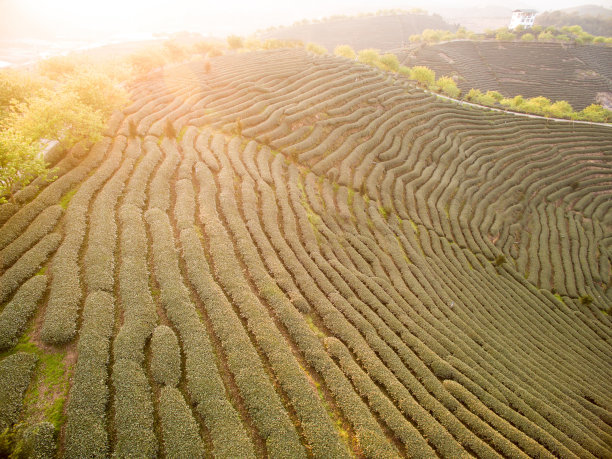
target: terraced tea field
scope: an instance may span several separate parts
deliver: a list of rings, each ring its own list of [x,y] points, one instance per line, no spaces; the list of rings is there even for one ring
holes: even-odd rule
[[[598,101],[598,93],[612,95],[612,48],[599,46],[581,46],[552,43],[479,42],[471,41],[456,41],[437,45],[426,46],[401,54],[400,59],[408,65],[425,65],[436,71],[437,75],[459,76],[458,85],[465,93],[473,88],[484,91],[497,90],[507,97],[518,95],[529,97],[545,96],[553,101],[566,100],[577,110],[581,110],[590,104],[603,102]]]
[[[228,55],[214,58],[208,74],[201,62],[170,67],[132,85],[132,105],[112,119],[106,136],[89,151],[75,149],[59,162],[59,178],[39,192],[22,191],[30,200],[18,210],[4,206],[0,231],[0,346],[6,351],[0,364],[0,429],[20,420],[44,420],[32,400],[43,381],[30,381],[37,356],[62,350],[71,376],[58,443],[61,457],[403,457],[610,457],[612,450],[611,258],[612,254],[612,131],[610,127],[551,122],[467,108],[439,100],[378,70],[334,57],[314,57],[299,49]],[[45,352],[28,354],[22,333]]]

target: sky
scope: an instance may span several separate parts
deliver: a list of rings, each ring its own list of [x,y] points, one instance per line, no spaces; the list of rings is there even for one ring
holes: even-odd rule
[[[0,39],[17,37],[22,38],[62,39],[71,38],[103,39],[112,36],[138,35],[155,32],[175,32],[183,30],[199,32],[204,35],[223,37],[229,34],[247,35],[270,26],[289,25],[298,20],[320,18],[336,14],[356,14],[360,12],[374,12],[380,9],[391,8],[408,9],[418,7],[431,11],[441,12],[446,8],[464,7],[468,9],[480,6],[502,6],[506,8],[533,8],[541,11],[558,9],[582,5],[586,3],[612,8],[612,0],[516,0],[512,2],[491,0],[416,0],[408,2],[395,0],[235,0],[103,0],[0,0]]]

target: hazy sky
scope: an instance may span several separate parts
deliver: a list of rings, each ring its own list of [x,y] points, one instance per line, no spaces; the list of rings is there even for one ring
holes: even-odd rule
[[[469,0],[460,1],[446,0],[416,0],[409,2],[394,0],[299,0],[219,0],[215,1],[173,0],[0,0],[0,38],[10,36],[41,38],[95,37],[100,38],[117,35],[188,30],[222,37],[230,33],[246,35],[258,29],[276,25],[287,25],[304,18],[312,19],[337,14],[355,14],[361,12],[372,12],[384,8],[404,8],[420,7],[429,11],[447,8],[486,6],[502,6],[506,8],[528,7],[543,11],[576,6],[589,3],[612,8],[612,0],[516,0],[512,2],[505,1]]]

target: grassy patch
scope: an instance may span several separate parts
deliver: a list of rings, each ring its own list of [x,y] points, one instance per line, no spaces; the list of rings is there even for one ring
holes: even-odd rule
[[[312,317],[313,316],[307,315],[306,317],[306,321],[309,327],[316,335],[320,340],[322,340],[327,337],[326,336],[314,323]]]
[[[67,192],[61,199],[59,203],[64,210],[68,208],[67,207],[70,201],[79,188],[77,187]]]

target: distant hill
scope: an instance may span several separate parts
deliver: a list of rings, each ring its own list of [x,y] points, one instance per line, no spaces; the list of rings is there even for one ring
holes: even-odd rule
[[[609,18],[612,17],[612,9],[596,5],[583,5],[575,7],[561,9],[562,12],[570,14],[575,13],[585,16],[597,16],[605,18]]]
[[[406,13],[380,16],[373,16],[340,18],[323,22],[302,24],[298,24],[261,33],[259,37],[263,39],[273,38],[285,40],[300,40],[304,42],[313,42],[321,45],[332,51],[337,45],[346,44],[357,50],[368,48],[376,48],[384,51],[401,47],[408,43],[410,35],[422,33],[426,29],[441,29],[455,31],[458,27],[445,22],[439,15],[415,14]]]
[[[508,26],[512,13],[512,7],[490,5],[470,8],[446,8],[438,7],[440,8],[431,7],[430,11],[440,14],[446,22],[462,26],[469,30],[479,33],[483,32],[487,29],[496,29]]]
[[[593,103],[606,94],[612,93],[612,48],[596,46],[571,46],[555,43],[528,43],[456,41],[430,46],[424,46],[400,56],[404,64],[412,66],[417,65],[425,65],[436,71],[437,76],[452,75],[458,77],[458,86],[464,91],[474,88],[484,91],[495,90],[509,97],[519,95],[526,97],[544,96],[552,100],[566,100],[576,109],[582,109]]]
[[[560,27],[564,26],[579,25],[587,32],[594,35],[612,36],[612,9],[605,8],[591,5],[585,5],[585,6],[549,12],[544,12],[537,15],[535,23],[538,25]]]

